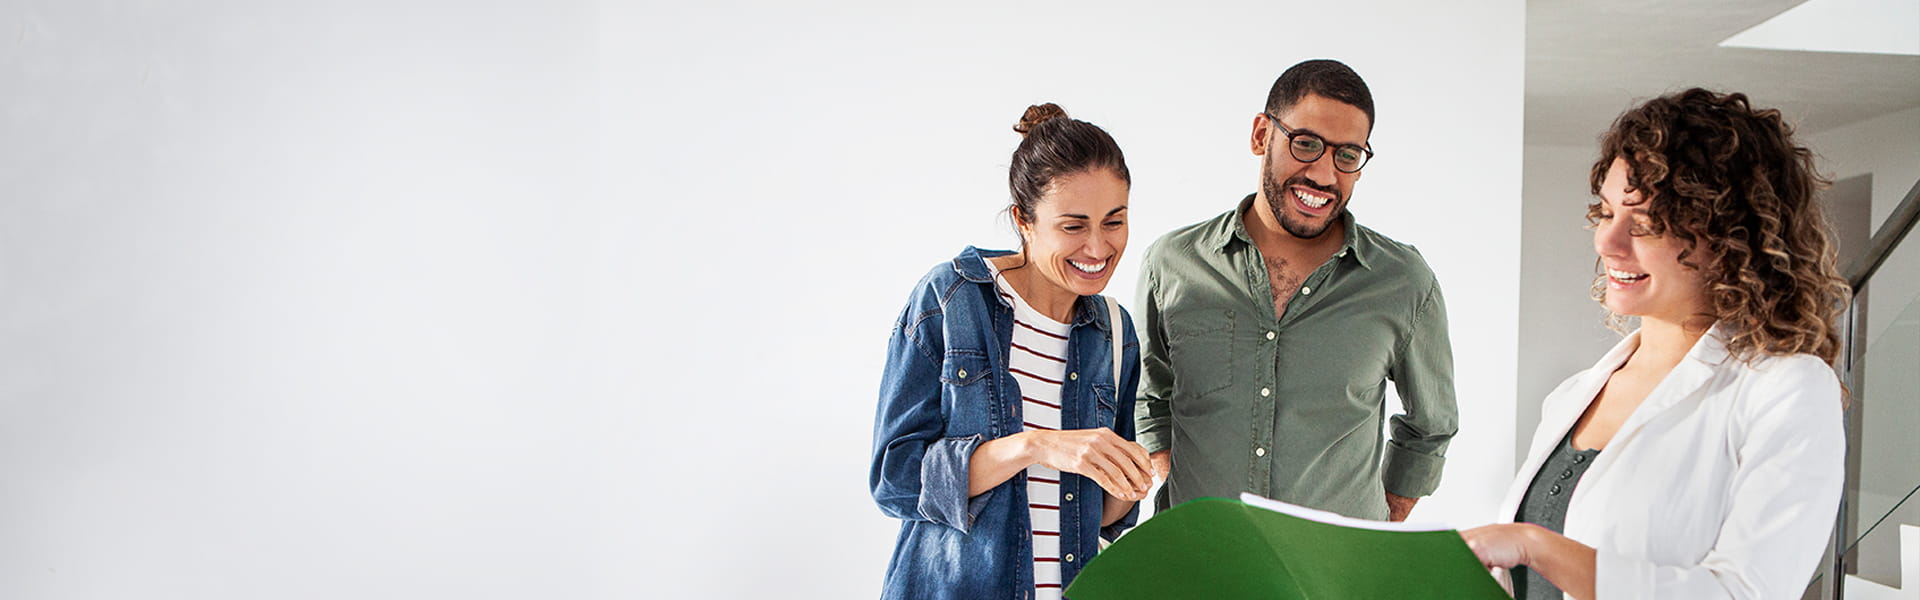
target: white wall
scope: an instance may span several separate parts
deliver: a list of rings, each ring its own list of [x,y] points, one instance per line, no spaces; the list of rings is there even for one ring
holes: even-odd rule
[[[914,280],[967,244],[1008,248],[1013,239],[1001,222],[1007,158],[1019,139],[1008,128],[1028,104],[1050,100],[1110,130],[1127,152],[1134,177],[1131,247],[1113,291],[1130,300],[1141,250],[1161,232],[1226,211],[1257,183],[1257,158],[1245,152],[1248,129],[1273,79],[1289,64],[1335,51],[1334,39],[1367,40],[1338,55],[1369,80],[1378,101],[1377,158],[1351,204],[1364,223],[1421,247],[1442,278],[1452,315],[1464,423],[1440,494],[1422,504],[1415,517],[1471,523],[1487,520],[1511,473],[1523,8],[1519,2],[1444,6],[1410,1],[1352,5],[1243,3],[1194,6],[992,2],[831,10],[780,5],[625,8],[603,5],[605,116],[610,202],[605,226],[610,296],[653,309],[617,314],[617,390],[634,401],[611,421],[632,434],[611,456],[695,456],[699,460],[635,465],[614,475],[608,520],[613,564],[652,567],[613,573],[622,589],[665,576],[664,597],[696,593],[692,581],[712,585],[721,597],[797,588],[825,598],[874,595],[899,525],[873,508],[866,486],[872,415],[887,332]],[[667,518],[638,508],[650,504],[691,510],[691,517]],[[1313,41],[1294,51],[1281,32],[1311,32]]]
[[[1113,292],[1131,299],[1141,249],[1163,231],[1222,212],[1256,184],[1257,159],[1244,151],[1248,126],[1273,78],[1290,63],[1334,53],[1369,79],[1378,101],[1377,158],[1351,205],[1364,223],[1423,249],[1444,284],[1451,311],[1463,422],[1442,488],[1414,516],[1469,525],[1487,520],[1512,471],[1523,4],[1514,1],[1459,7],[1397,0],[1352,6],[977,3],[923,8],[881,2],[801,9],[784,3],[289,4],[242,10],[204,5],[39,4],[0,11],[0,124],[0,481],[0,597],[861,597],[875,594],[898,526],[874,508],[865,488],[872,415],[887,329],[917,277],[967,244],[1007,247],[1013,239],[1000,219],[1013,120],[1027,104],[1051,100],[1113,132],[1133,166],[1134,243]]]
[[[581,598],[596,552],[591,417],[591,289],[595,51],[591,5],[554,3],[514,5],[441,2],[166,3],[32,2],[0,6],[0,335],[0,597],[14,599],[115,598]]]

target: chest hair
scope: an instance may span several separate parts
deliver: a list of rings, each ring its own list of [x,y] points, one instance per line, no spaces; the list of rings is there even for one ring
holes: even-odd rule
[[[1300,286],[1305,276],[1291,263],[1283,257],[1267,256],[1264,260],[1274,304],[1274,317],[1276,321],[1285,313],[1286,308]]]

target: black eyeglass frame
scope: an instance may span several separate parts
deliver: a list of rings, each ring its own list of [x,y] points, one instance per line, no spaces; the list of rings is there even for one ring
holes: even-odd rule
[[[1308,132],[1295,132],[1290,130],[1280,122],[1278,118],[1266,112],[1262,112],[1269,122],[1286,137],[1289,154],[1295,159],[1305,163],[1312,163],[1324,156],[1329,148],[1350,148],[1359,150],[1363,156],[1358,166],[1350,170],[1340,167],[1339,160],[1335,159],[1333,165],[1337,171],[1345,173],[1357,173],[1367,165],[1375,155],[1374,151],[1365,146],[1350,144],[1333,145],[1319,135]],[[1321,145],[1319,152],[1310,157],[1302,157],[1296,151],[1293,140],[1301,136],[1307,136],[1320,141]]]

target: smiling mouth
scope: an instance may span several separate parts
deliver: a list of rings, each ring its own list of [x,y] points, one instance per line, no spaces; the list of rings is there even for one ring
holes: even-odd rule
[[[1618,283],[1625,285],[1636,283],[1651,276],[1645,273],[1633,273],[1610,268],[1606,268],[1606,272],[1608,277]]]
[[[1076,270],[1082,273],[1096,275],[1103,273],[1108,266],[1110,261],[1102,261],[1095,263],[1085,263],[1069,259],[1066,262]]]
[[[1332,198],[1313,195],[1296,188],[1292,192],[1301,203],[1311,209],[1319,209],[1325,207],[1331,202]]]

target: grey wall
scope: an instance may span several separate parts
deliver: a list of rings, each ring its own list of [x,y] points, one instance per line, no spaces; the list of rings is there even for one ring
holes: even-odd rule
[[[1520,354],[1517,367],[1515,470],[1526,455],[1528,444],[1540,418],[1540,403],[1561,381],[1590,366],[1621,337],[1604,326],[1604,309],[1590,298],[1591,285],[1597,273],[1591,231],[1586,228],[1586,206],[1592,201],[1587,177],[1598,148],[1528,144],[1524,161],[1522,218],[1523,222],[1519,326]]]
[[[1871,175],[1872,214],[1870,220],[1874,233],[1901,199],[1920,179],[1920,141],[1920,108],[1913,108],[1853,124],[1804,136],[1817,155],[1827,174],[1837,179]],[[1904,306],[1920,295],[1920,276],[1878,277],[1870,292],[1870,303],[1877,306]],[[1920,243],[1910,241],[1898,248],[1883,270],[1907,267],[1907,273],[1920,272]],[[1876,313],[1869,316],[1870,338],[1877,338],[1889,324]]]

